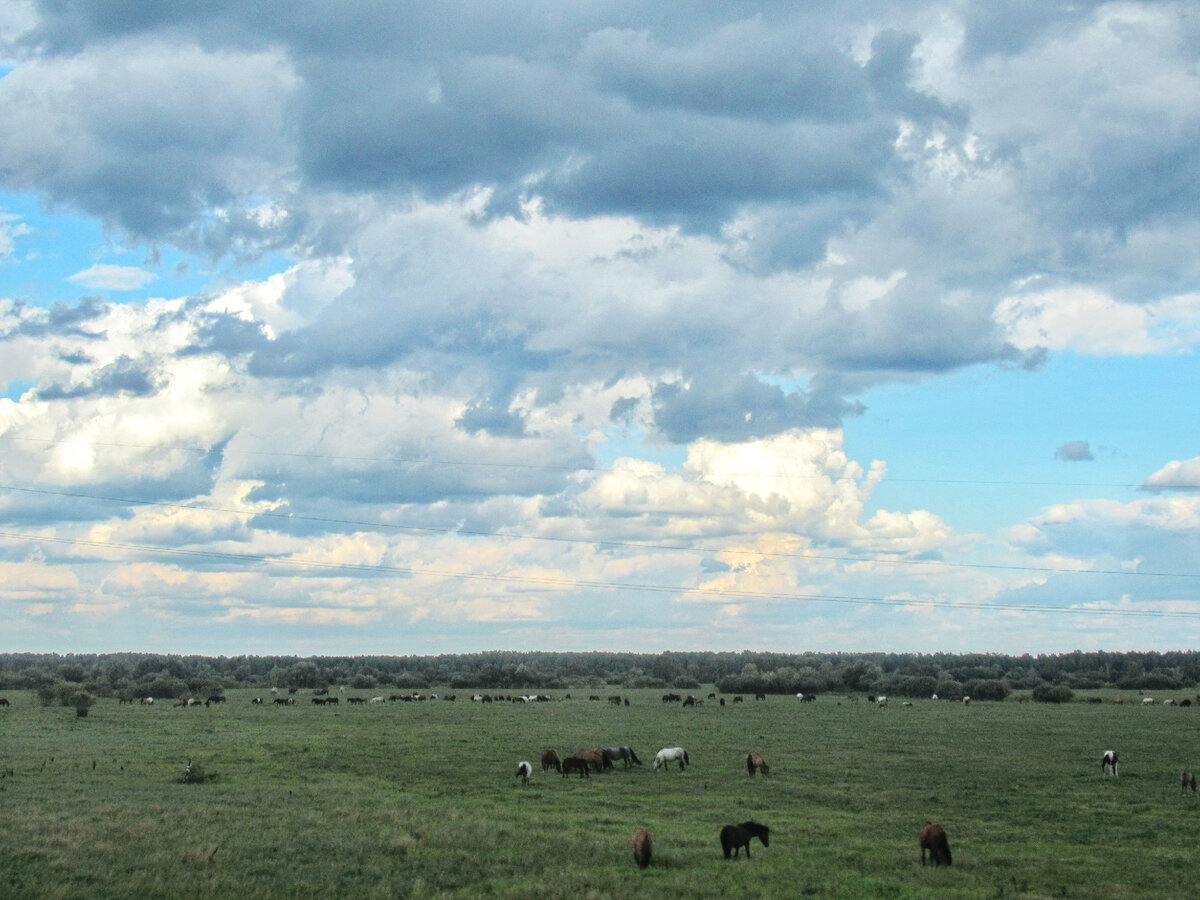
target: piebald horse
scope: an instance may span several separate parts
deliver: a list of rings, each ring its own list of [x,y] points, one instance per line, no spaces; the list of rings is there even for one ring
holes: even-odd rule
[[[521,761],[518,766],[515,775],[516,778],[520,780],[522,784],[528,784],[530,776],[532,775],[532,765],[527,761]]]
[[[765,848],[769,845],[769,827],[750,821],[736,825],[727,825],[720,831],[720,839],[725,859],[737,858],[739,849],[744,847],[746,852],[746,858],[750,859],[750,842],[753,837],[758,837]]]
[[[690,759],[685,749],[681,747],[676,747],[672,748],[663,748],[657,754],[653,766],[654,771],[658,771],[663,765],[672,761],[678,761],[680,770],[683,770],[686,765],[690,765]]]
[[[1118,774],[1118,755],[1116,751],[1112,750],[1106,750],[1102,757],[1102,775],[1109,770],[1115,778]]]

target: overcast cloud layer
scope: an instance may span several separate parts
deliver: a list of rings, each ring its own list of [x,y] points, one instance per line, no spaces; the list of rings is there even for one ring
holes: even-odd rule
[[[1200,19],[1191,3],[847,3],[835,5],[601,3],[244,3],[96,4],[12,3],[0,17],[0,192],[103,226],[108,248],[70,246],[0,207],[0,265],[35,272],[49,249],[78,256],[70,304],[19,291],[0,298],[0,576],[7,649],[132,649],[213,652],[433,652],[497,647],[654,650],[668,648],[1055,650],[1077,647],[1175,647],[1200,614],[1194,553],[1200,522],[1200,452],[1154,457],[1137,496],[1091,488],[980,532],[955,527],[954,506],[887,509],[873,500],[888,460],[848,455],[844,429],[866,413],[865,392],[890,384],[930,385],[969,368],[1039,372],[1056,356],[1194,359],[1200,329]],[[1109,453],[1102,434],[1066,433],[1045,448],[1047,461],[1086,467]],[[163,253],[190,258],[213,274],[203,289],[173,295]]]

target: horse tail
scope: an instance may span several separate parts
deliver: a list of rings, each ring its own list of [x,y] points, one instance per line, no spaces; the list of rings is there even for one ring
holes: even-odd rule
[[[683,759],[685,764],[690,766],[690,759],[686,750],[684,750],[683,755]]]

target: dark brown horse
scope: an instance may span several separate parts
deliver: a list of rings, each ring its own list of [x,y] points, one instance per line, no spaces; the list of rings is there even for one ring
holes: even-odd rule
[[[727,825],[720,831],[720,839],[725,859],[737,858],[739,849],[744,847],[746,852],[746,859],[750,858],[750,842],[753,837],[758,837],[764,847],[769,846],[769,827],[750,821],[736,825]]]
[[[940,824],[933,824],[926,822],[919,835],[919,843],[922,854],[922,864],[926,866],[926,851],[929,855],[929,862],[936,866],[943,865],[950,866],[952,861],[951,853],[945,831]]]
[[[769,774],[769,767],[761,755],[754,752],[749,752],[746,757],[746,762],[749,774],[753,776],[757,770],[761,770],[762,774],[766,775]]]
[[[635,832],[633,839],[633,850],[634,858],[639,868],[646,868],[650,865],[653,843],[653,838],[651,834],[644,829],[640,829]]]
[[[561,761],[561,771],[564,778],[568,776],[572,771],[578,771],[581,777],[590,777],[589,766],[585,760],[578,757],[569,757]]]
[[[561,773],[562,771],[562,764],[558,755],[554,749],[548,749],[543,751],[541,758],[541,762],[544,772],[551,768]]]
[[[1196,791],[1196,779],[1194,773],[1186,770],[1182,772],[1181,779],[1181,791],[1186,791],[1189,786],[1194,794]]]

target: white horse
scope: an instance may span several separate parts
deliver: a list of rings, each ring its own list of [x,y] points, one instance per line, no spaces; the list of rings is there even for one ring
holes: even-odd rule
[[[878,696],[877,699],[877,705],[880,707],[886,707],[888,704],[888,698],[885,696]]]
[[[532,774],[532,765],[527,761],[521,761],[518,765],[515,775],[516,778],[520,780],[522,784],[528,784],[529,779]]]
[[[1111,773],[1115,778],[1118,774],[1118,755],[1116,751],[1108,750],[1104,752],[1102,759],[1102,774],[1111,769]]]
[[[663,748],[657,754],[654,761],[653,769],[656,771],[665,764],[674,761],[678,761],[680,770],[684,770],[685,765],[690,765],[690,760],[685,749],[681,747],[676,747],[672,748]]]

